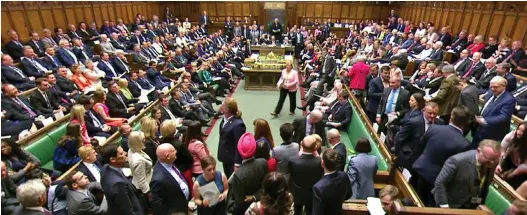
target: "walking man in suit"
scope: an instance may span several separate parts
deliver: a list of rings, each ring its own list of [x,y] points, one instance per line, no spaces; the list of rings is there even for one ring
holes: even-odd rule
[[[442,69],[444,79],[441,84],[440,88],[436,96],[429,98],[425,100],[430,101],[437,103],[439,106],[440,112],[439,110],[439,115],[442,120],[446,122],[450,120],[450,114],[453,108],[457,106],[459,99],[460,92],[454,85],[454,80],[456,76],[454,72],[454,67],[451,65],[445,65]]]
[[[326,137],[323,120],[323,113],[319,110],[314,110],[307,115],[307,116],[295,119],[292,124],[294,128],[293,141],[296,142],[300,142],[305,136],[313,134],[317,134],[321,137],[323,142],[322,145],[326,145]]]
[[[400,77],[390,77],[390,88],[385,88],[381,99],[380,104],[377,110],[376,121],[378,123],[380,132],[384,132],[389,118],[393,118],[404,117],[409,108],[409,101],[410,97],[409,92],[401,87],[401,81]]]
[[[482,140],[487,139],[491,139],[499,141],[509,132],[510,126],[510,121],[515,109],[516,100],[512,94],[506,90],[507,80],[500,76],[495,76],[490,83],[491,94],[490,92],[485,98],[485,102],[479,116],[476,116],[476,122],[479,126],[478,131],[473,136],[473,141],[471,147],[472,149],[476,148],[478,143]]]
[[[289,185],[293,196],[297,196],[294,200],[295,214],[301,214],[305,210],[306,214],[312,214],[312,194],[313,196],[312,189],[314,184],[317,183],[324,173],[321,164],[321,160],[313,154],[315,150],[315,143],[316,139],[311,135],[304,137],[301,143],[302,149],[303,151],[301,155],[292,157],[288,164],[288,168],[290,172],[290,183]]]
[[[321,215],[326,214],[343,215],[342,203],[352,196],[350,180],[345,172],[336,171],[338,164],[338,153],[332,149],[327,149],[322,155],[322,160],[321,164],[324,170],[324,175],[313,187],[313,215]]]
[[[480,142],[477,149],[464,152],[454,155],[447,159],[440,172],[435,182],[435,186],[432,191],[436,202],[440,207],[445,208],[476,209],[478,205],[485,204],[485,200],[489,190],[489,186],[493,180],[495,169],[499,161],[501,153],[501,146],[497,141],[487,139]]]
[[[232,98],[226,98],[223,107],[224,117],[220,124],[220,130],[219,128],[220,135],[218,147],[218,160],[223,163],[223,169],[225,174],[230,177],[234,173],[235,167],[242,164],[242,158],[239,153],[237,149],[238,142],[240,138],[246,131],[246,127],[241,116],[242,112],[238,110],[238,106],[236,101]]]
[[[118,144],[112,143],[108,143],[103,146],[101,152],[105,164],[101,172],[101,185],[104,191],[108,206],[107,214],[128,214],[141,215],[145,214],[141,200],[135,187],[131,182],[124,174],[121,169],[124,167],[127,162],[127,154]]]
[[[335,129],[331,129],[327,132],[328,138],[328,139],[331,149],[334,149],[337,153],[339,157],[339,162],[337,168],[338,171],[344,171],[345,166],[347,158],[347,149],[344,143],[341,143],[341,136],[339,130]]]
[[[98,191],[102,191],[101,183],[95,182],[90,182],[87,176],[80,172],[81,171],[77,171],[68,178],[66,182],[69,189],[67,193],[67,206],[68,214],[73,215],[101,215],[105,214],[108,208],[106,198],[103,198],[102,202],[99,204],[96,196],[92,192],[92,188]]]
[[[382,66],[381,69],[381,73],[378,77],[374,78],[368,83],[368,87],[367,100],[368,100],[366,108],[366,112],[371,123],[374,123],[376,118],[376,114],[385,88],[389,87],[390,73],[390,66]]]
[[[435,181],[442,167],[447,159],[453,155],[466,151],[470,143],[465,139],[463,130],[467,126],[470,115],[469,109],[463,106],[458,106],[452,110],[451,117],[449,125],[434,125],[429,128],[421,140],[421,145],[424,149],[423,152],[415,162],[412,167],[415,173],[412,177],[417,178],[416,190],[425,205],[429,207],[434,207],[435,205],[433,196],[431,192],[434,186]],[[444,137],[448,137],[449,141],[444,141]]]
[[[179,169],[173,164],[176,159],[176,150],[170,143],[165,143],[158,146],[156,150],[156,153],[158,161],[154,167],[152,178],[150,185],[151,189],[152,206],[154,215],[161,215],[179,213],[185,214],[188,213],[188,203],[191,197],[190,194],[190,188],[186,180]]]

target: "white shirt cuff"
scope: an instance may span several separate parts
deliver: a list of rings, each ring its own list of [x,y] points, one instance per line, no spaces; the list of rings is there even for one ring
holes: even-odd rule
[[[449,208],[449,205],[447,204],[443,205],[439,205],[441,209],[442,208]]]

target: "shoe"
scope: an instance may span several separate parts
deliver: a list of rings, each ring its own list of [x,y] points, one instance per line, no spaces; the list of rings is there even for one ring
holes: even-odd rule
[[[214,113],[213,117],[214,119],[218,119],[221,114],[217,112],[215,113]]]
[[[294,115],[295,113],[294,112],[290,112],[289,115]]]
[[[305,106],[303,107],[296,107],[299,109],[303,111],[306,111],[307,107]]]
[[[203,133],[202,134],[203,137],[208,137],[210,135]]]
[[[217,104],[215,105],[219,105],[223,103],[222,102],[221,100],[217,100],[215,103]]]
[[[278,114],[274,112],[271,113],[272,116],[277,117]]]

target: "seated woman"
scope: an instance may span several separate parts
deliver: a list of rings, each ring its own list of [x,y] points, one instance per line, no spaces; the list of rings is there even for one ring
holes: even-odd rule
[[[71,66],[71,70],[73,74],[71,78],[71,79],[78,87],[81,91],[88,91],[89,89],[93,89],[94,86],[90,80],[85,77],[82,70],[80,65],[78,64],[74,64]]]
[[[141,91],[139,90],[138,92],[134,92],[129,89],[128,86],[129,83],[127,79],[123,78],[122,78],[118,80],[118,84],[120,89],[120,92],[122,92],[125,98],[130,100],[138,97],[141,95]]]
[[[1,159],[6,166],[9,177],[17,184],[21,184],[31,179],[40,178],[43,173],[40,168],[40,163],[39,159],[32,154],[26,150],[22,148],[15,142],[9,139],[5,139],[1,141]]]
[[[347,172],[351,182],[352,195],[352,199],[365,199],[368,197],[375,196],[374,181],[373,181],[378,169],[378,165],[377,162],[378,158],[374,155],[368,155],[371,151],[371,147],[370,143],[367,139],[363,138],[359,138],[356,145],[355,149],[358,154],[350,159]]]
[[[71,115],[70,123],[76,123],[80,124],[81,130],[81,139],[82,141],[85,145],[90,144],[90,139],[92,139],[88,136],[87,129],[84,118],[84,113],[85,115],[86,111],[83,105],[78,104],[73,106],[70,113]]]
[[[225,215],[226,207],[226,199],[229,189],[228,179],[226,175],[220,171],[216,171],[216,161],[213,156],[208,156],[200,160],[201,167],[203,168],[203,174],[201,174],[196,178],[196,182],[193,186],[193,195],[195,202],[198,207],[198,214],[213,215]],[[215,195],[219,195],[218,199],[208,199],[200,194],[199,188],[212,182],[214,182],[219,193]],[[217,203],[214,205],[210,205],[211,200]]]
[[[201,123],[197,122],[198,121],[194,121],[189,124],[186,133],[184,137],[185,143],[193,159],[193,165],[191,169],[192,175],[196,177],[203,173],[203,170],[200,163],[202,159],[206,157],[211,155],[207,145],[204,141],[201,129]]]
[[[153,107],[150,113],[150,115],[149,117],[155,120],[158,130],[156,132],[156,136],[158,136],[160,135],[160,131],[159,129],[163,120],[162,119],[162,113],[159,107]]]
[[[496,172],[507,182],[515,189],[519,188],[527,179],[527,137],[524,133],[527,122],[524,122],[518,126],[518,130],[514,131],[514,136],[511,141],[507,143],[508,144],[502,148],[506,148],[503,152],[502,158],[500,161],[500,165],[496,168]]]
[[[294,215],[294,210],[293,197],[289,190],[286,179],[283,174],[275,172],[271,172],[264,177],[262,184],[262,196],[260,197],[260,201],[252,203],[244,214],[249,215],[260,215],[271,214],[290,215]]]
[[[126,118],[122,118],[110,117],[109,114],[109,110],[106,104],[105,105],[106,99],[107,97],[105,92],[101,90],[98,90],[93,93],[93,99],[95,103],[93,107],[93,110],[98,114],[105,120],[107,125],[117,127],[121,127],[122,123],[127,121],[127,119]]]
[[[204,61],[201,66],[197,73],[200,79],[208,86],[214,85],[217,84],[219,88],[215,91],[215,95],[217,96],[224,97],[226,92],[224,90],[228,90],[230,86],[228,80],[224,78],[219,77],[215,77],[211,74],[210,69],[210,64],[208,61]]]
[[[101,87],[107,85],[105,81],[103,83],[104,77],[105,79],[106,73],[103,71],[102,71],[95,66],[92,60],[88,60],[86,63],[86,67],[84,69],[83,73],[86,78],[92,83],[92,86],[97,87]]]
[[[53,155],[53,163],[54,169],[63,172],[67,172],[70,168],[81,160],[80,156],[78,154],[78,148],[83,145],[81,134],[81,125],[75,122],[73,123],[69,123],[66,129],[66,134],[58,142]]]

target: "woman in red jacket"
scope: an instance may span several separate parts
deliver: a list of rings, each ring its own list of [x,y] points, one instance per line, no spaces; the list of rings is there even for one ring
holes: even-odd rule
[[[346,76],[350,78],[350,89],[355,96],[360,96],[364,95],[363,91],[366,89],[367,76],[369,72],[369,65],[365,63],[366,59],[365,56],[359,56],[358,58],[358,62],[351,67],[347,75]]]

